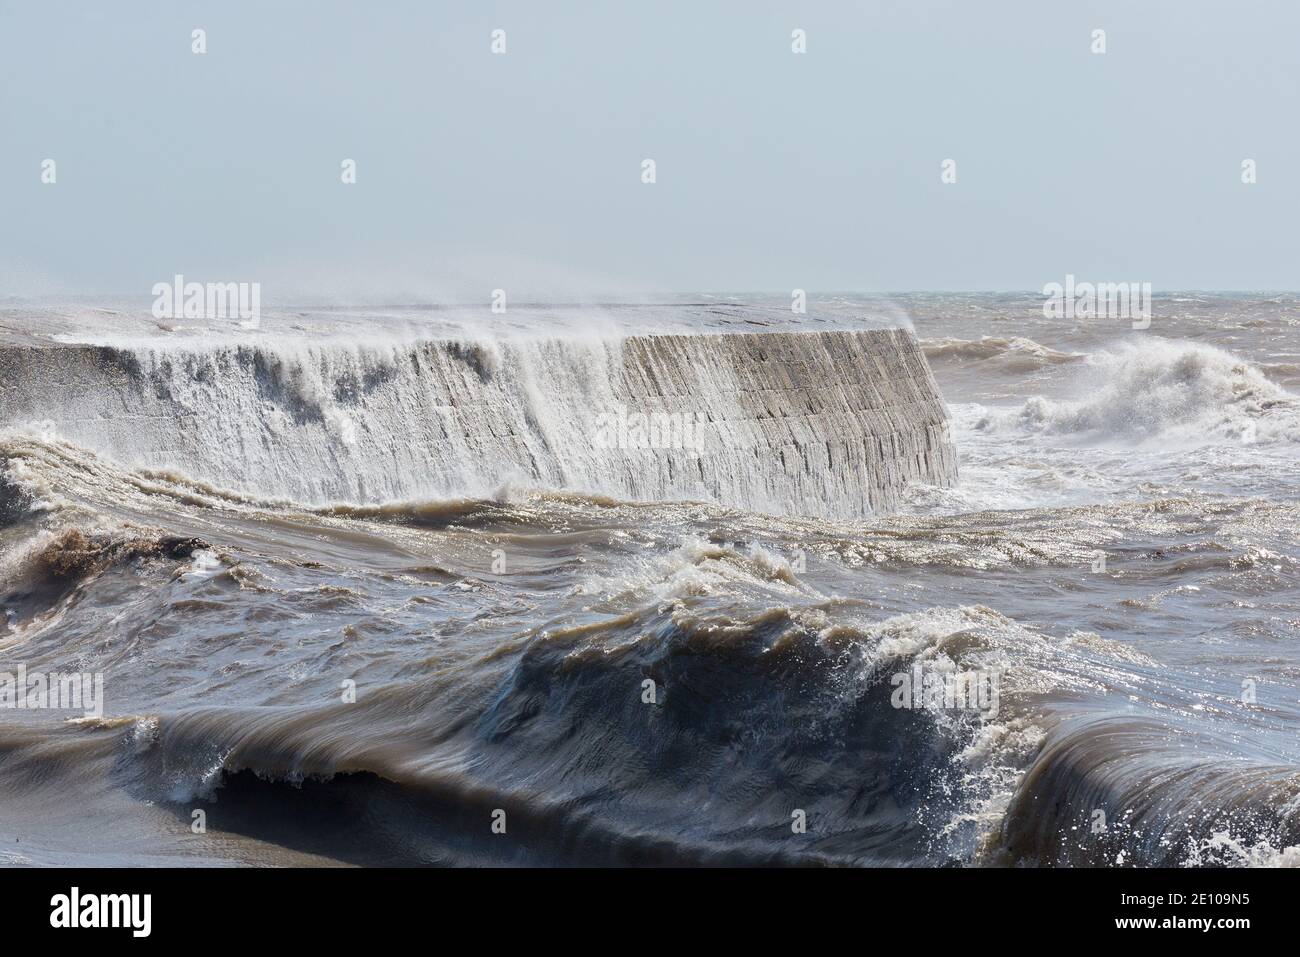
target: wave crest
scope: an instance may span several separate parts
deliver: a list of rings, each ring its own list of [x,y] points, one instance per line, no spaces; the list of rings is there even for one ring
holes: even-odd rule
[[[984,336],[979,339],[944,338],[923,340],[922,345],[926,357],[931,363],[981,361],[995,360],[1009,372],[1030,371],[1047,366],[1066,364],[1080,361],[1086,357],[1082,354],[1062,352],[1043,345],[1029,338]]]
[[[1258,367],[1223,350],[1207,345],[1148,340],[1090,357],[1084,382],[1088,392],[1084,398],[1057,400],[1039,396],[1028,399],[1016,414],[986,416],[976,427],[985,430],[1013,427],[1048,434],[1090,434],[1138,441],[1155,436],[1226,439],[1246,442],[1300,439],[1300,408],[1295,397],[1268,379]]]

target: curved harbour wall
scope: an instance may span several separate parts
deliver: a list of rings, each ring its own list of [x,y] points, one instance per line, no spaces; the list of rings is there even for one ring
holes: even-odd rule
[[[311,502],[490,495],[511,484],[598,493],[631,500],[703,500],[774,513],[850,517],[890,508],[908,483],[952,484],[957,472],[944,407],[922,352],[910,331],[896,330],[628,336],[620,338],[524,338],[493,341],[381,340],[365,345],[289,338],[270,343],[188,344],[181,340],[126,346],[25,344],[0,347],[0,423],[42,429],[129,465],[176,469],[226,488]]]

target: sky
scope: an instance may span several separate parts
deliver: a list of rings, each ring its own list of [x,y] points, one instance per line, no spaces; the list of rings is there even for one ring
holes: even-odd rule
[[[759,0],[310,2],[0,0],[0,296],[140,295],[179,272],[189,281],[261,282],[265,301],[469,302],[506,288],[512,297],[572,301],[706,291],[1037,290],[1050,281],[1149,282],[1157,289],[1300,289],[1296,236],[1300,210],[1300,5],[1290,0],[1246,0],[773,2]],[[206,30],[206,53],[193,53],[192,30]],[[793,30],[805,30],[807,53],[792,53]],[[505,30],[506,53],[492,53],[492,31]],[[1243,160],[1254,159],[1257,182],[1242,183]],[[342,163],[356,161],[356,183],[342,183]],[[642,182],[643,160],[655,160],[655,183]],[[941,181],[946,159],[955,160],[956,182]],[[1096,29],[1105,30],[1106,53],[1093,53]],[[42,182],[44,160],[54,159],[55,182]]]

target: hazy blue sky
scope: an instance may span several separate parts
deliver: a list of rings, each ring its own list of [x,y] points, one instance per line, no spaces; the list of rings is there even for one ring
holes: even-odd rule
[[[0,294],[139,293],[178,272],[195,281],[261,281],[267,300],[306,295],[389,300],[485,299],[495,286],[519,295],[580,299],[640,291],[773,290],[1036,289],[1071,272],[1090,281],[1150,281],[1158,288],[1300,289],[1297,223],[1300,206],[1300,4],[1287,0],[1073,2],[770,2],[525,0],[521,2],[68,2],[0,0]],[[508,54],[489,52],[492,29],[507,30]],[[340,183],[342,159],[358,161],[358,184]],[[207,29],[207,54],[191,54],[191,29]],[[1258,161],[1258,183],[1241,184],[1242,159]],[[1092,29],[1107,30],[1107,53],[1090,53]],[[791,53],[792,29],[807,30],[808,53]],[[57,184],[40,183],[40,162],[57,161]],[[957,160],[957,184],[940,183],[943,159]],[[658,183],[641,184],[642,159],[656,160]]]

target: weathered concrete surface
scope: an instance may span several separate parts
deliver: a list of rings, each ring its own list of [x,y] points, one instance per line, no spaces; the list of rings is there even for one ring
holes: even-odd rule
[[[904,330],[692,335],[639,335],[618,339],[525,339],[484,342],[433,340],[380,341],[364,346],[292,341],[266,344],[194,345],[166,340],[128,347],[18,343],[0,344],[0,425],[32,425],[133,466],[168,467],[228,488],[318,502],[491,494],[506,482],[578,490],[637,500],[692,499],[776,513],[852,517],[891,507],[908,483],[951,484],[956,478],[955,456],[937,387],[915,339]],[[638,430],[641,416],[666,428]]]

